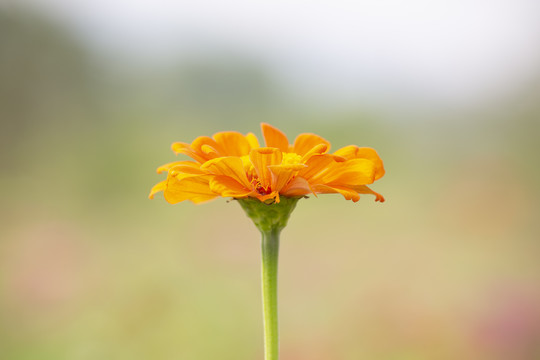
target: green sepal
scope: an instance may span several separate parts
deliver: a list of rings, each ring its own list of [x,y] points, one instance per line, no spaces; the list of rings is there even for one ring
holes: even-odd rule
[[[255,198],[241,198],[237,199],[240,204],[246,213],[252,220],[261,233],[275,232],[279,233],[282,229],[286,227],[289,217],[295,208],[298,201],[301,197],[288,197],[282,196],[279,203],[275,203],[269,204],[261,201]]]

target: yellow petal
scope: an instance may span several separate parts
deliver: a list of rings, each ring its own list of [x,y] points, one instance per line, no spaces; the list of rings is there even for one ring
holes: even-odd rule
[[[323,138],[317,135],[309,133],[305,133],[297,136],[294,143],[293,150],[296,153],[302,156],[306,154],[316,146],[322,144],[326,145],[326,152],[330,147],[330,143]]]
[[[241,184],[235,180],[230,177],[226,176],[219,175],[210,180],[210,189],[214,192],[219,194],[224,197],[232,197],[236,198],[245,197],[252,193],[253,191],[245,187]]]
[[[218,196],[218,195],[211,190],[209,186],[209,181],[215,176],[211,175],[198,175],[179,178],[170,175],[167,180],[167,186],[164,192],[164,197],[169,203],[174,204],[182,201],[189,200],[195,203],[200,203],[211,200]]]
[[[149,199],[153,199],[155,194],[161,191],[164,191],[166,187],[167,183],[167,180],[164,180],[160,182],[153,186],[149,195]]]
[[[355,159],[362,158],[371,160],[375,166],[375,180],[380,179],[385,173],[383,163],[378,154],[374,149],[367,147],[359,147],[355,145],[349,145],[338,150],[333,154],[343,157],[347,159]]]
[[[200,168],[200,164],[190,161],[177,161],[166,164],[162,165],[163,166],[158,167],[157,172],[158,174],[167,171],[167,172],[174,167],[180,166],[183,168],[189,168],[198,169]]]
[[[270,125],[265,123],[261,123],[261,127],[266,146],[267,147],[271,147],[279,149],[282,152],[289,152],[289,143],[287,138],[285,134],[278,129]]]
[[[222,156],[241,156],[248,155],[251,148],[249,141],[247,140],[245,136],[238,132],[221,132],[214,134],[213,139],[220,145],[223,150]]]
[[[250,145],[251,149],[259,148],[260,147],[258,139],[253,133],[248,133],[246,136],[246,138]]]
[[[281,190],[298,171],[306,167],[306,165],[300,164],[294,164],[290,165],[272,165],[268,166],[269,170],[270,170],[272,179],[271,184],[271,189],[279,193]]]
[[[282,160],[282,153],[279,149],[275,148],[265,147],[251,150],[250,155],[250,160],[254,167],[259,180],[264,188],[268,188],[271,184],[272,179],[270,171],[268,166],[273,165],[277,165],[281,164]]]
[[[214,159],[208,161],[201,166],[201,169],[209,172],[216,175],[222,175],[227,176],[235,180],[247,188],[251,187],[250,183],[246,175],[242,161],[239,157],[222,157]]]

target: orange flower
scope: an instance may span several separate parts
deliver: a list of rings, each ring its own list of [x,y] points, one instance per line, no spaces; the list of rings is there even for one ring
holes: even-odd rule
[[[308,133],[300,134],[291,146],[286,136],[280,130],[267,124],[261,124],[266,147],[260,147],[257,137],[251,133],[246,135],[236,132],[218,132],[212,138],[201,135],[190,144],[178,142],[172,144],[172,150],[189,156],[195,161],[178,161],[166,164],[157,169],[157,173],[168,172],[167,179],[156,184],[149,194],[150,199],[158,192],[163,191],[165,199],[172,204],[187,200],[197,203],[208,201],[220,196],[238,198],[252,197],[264,202],[280,202],[280,196],[291,197],[298,197],[310,194],[341,193],[347,200],[358,201],[361,194],[373,194],[376,201],[384,202],[384,197],[366,186],[381,178],[385,172],[382,161],[374,149],[352,145],[341,148],[332,154],[328,153],[331,144],[318,135]]]

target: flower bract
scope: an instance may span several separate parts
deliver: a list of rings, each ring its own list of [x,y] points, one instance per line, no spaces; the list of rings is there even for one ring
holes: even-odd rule
[[[361,193],[375,195],[375,200],[383,202],[384,197],[370,189],[368,185],[381,178],[385,172],[382,160],[373,148],[348,145],[330,154],[330,143],[318,135],[307,133],[299,134],[291,145],[284,132],[264,122],[261,126],[265,146],[261,146],[256,136],[252,132],[245,135],[238,132],[218,132],[211,137],[202,136],[195,139],[192,143],[176,142],[172,144],[172,150],[177,154],[185,154],[193,159],[189,161],[176,161],[161,166],[157,169],[158,173],[167,172],[167,178],[154,186],[148,197],[153,198],[155,194],[162,191],[166,200],[172,204],[187,200],[197,203],[202,203],[220,197],[230,197],[238,199],[252,198],[267,203],[279,203],[281,197],[300,197],[312,194],[340,193],[347,200],[358,201]]]

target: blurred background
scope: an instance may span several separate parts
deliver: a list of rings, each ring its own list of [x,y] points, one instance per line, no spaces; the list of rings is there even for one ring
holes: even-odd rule
[[[9,360],[164,359],[263,359],[260,283],[259,234],[236,203],[220,199],[200,207],[186,202],[171,207],[161,196],[152,201],[146,199],[151,186],[163,178],[155,173],[156,166],[175,160],[169,144],[225,130],[260,133],[259,122],[268,122],[282,129],[292,141],[300,132],[314,132],[330,140],[334,149],[350,144],[375,147],[385,162],[387,175],[372,187],[388,199],[383,205],[366,196],[357,204],[330,195],[302,200],[282,236],[280,267],[280,312],[282,360],[364,359],[399,360],[540,360],[540,158],[540,4],[534,0],[285,1],[49,0],[3,0],[0,5],[0,358]]]

